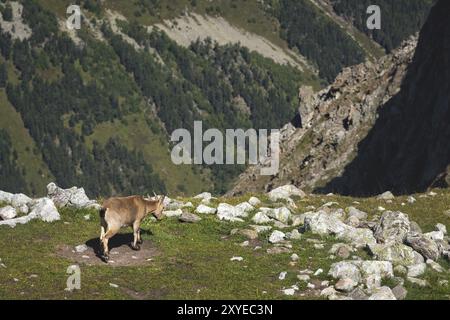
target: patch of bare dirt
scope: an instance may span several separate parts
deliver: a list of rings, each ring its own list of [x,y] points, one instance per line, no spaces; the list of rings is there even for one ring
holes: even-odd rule
[[[101,260],[100,256],[102,252],[99,240],[98,238],[91,239],[85,243],[87,250],[83,252],[78,252],[75,250],[75,246],[61,245],[57,247],[57,255],[61,256],[70,260],[77,264],[81,264],[89,266],[100,265],[107,265],[113,267],[150,265],[155,257],[159,255],[159,251],[150,240],[144,241],[140,251],[135,251],[129,246],[133,239],[133,235],[131,234],[119,234],[115,236],[109,241],[110,255],[110,260],[107,264]]]

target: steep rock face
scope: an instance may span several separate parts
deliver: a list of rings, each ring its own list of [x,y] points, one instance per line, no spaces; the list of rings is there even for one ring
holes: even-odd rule
[[[422,192],[431,186],[448,186],[448,176],[450,160],[450,27],[447,20],[450,15],[450,2],[440,0],[432,10],[428,19],[421,32],[415,55],[402,84],[401,91],[380,109],[379,117],[369,135],[358,145],[358,156],[345,170],[343,175],[333,180],[322,190],[357,195],[372,195],[388,189],[398,193]]]
[[[401,47],[374,64],[370,62],[346,69],[338,76],[332,85],[316,94],[305,88],[301,88],[299,114],[294,121],[283,128],[279,174],[270,177],[258,176],[259,169],[254,167],[246,171],[240,178],[230,193],[237,194],[249,191],[267,190],[290,182],[301,188],[322,192],[335,192],[354,195],[373,195],[389,189],[397,193],[420,191],[434,185],[447,186],[449,181],[450,148],[448,143],[450,136],[449,82],[450,78],[450,27],[447,22],[450,14],[450,4],[446,1],[439,1],[432,10],[418,41],[413,38],[403,43]]]
[[[281,140],[280,169],[278,174],[274,176],[259,176],[259,167],[252,167],[239,177],[238,182],[230,193],[237,194],[249,191],[269,190],[280,185],[290,183],[305,189],[310,190],[325,184],[334,177],[342,173],[345,166],[355,157],[357,144],[365,137],[376,120],[378,109],[398,93],[408,65],[412,59],[417,41],[416,38],[411,38],[403,44],[401,48],[373,63],[369,62],[345,69],[336,79],[334,83],[325,89],[317,93],[313,93],[312,88],[302,87],[299,92],[300,104],[298,115],[282,129]]]

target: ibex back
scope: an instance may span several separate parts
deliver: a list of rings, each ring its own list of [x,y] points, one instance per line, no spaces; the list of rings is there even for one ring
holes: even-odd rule
[[[134,239],[131,247],[135,250],[140,250],[140,245],[142,242],[140,231],[140,227],[142,220],[150,214],[153,214],[158,220],[162,219],[164,207],[164,200],[165,196],[158,196],[153,199],[140,196],[132,196],[128,197],[119,197],[111,198],[103,202],[102,209],[100,210],[101,230],[100,240],[103,246],[103,254],[102,258],[106,263],[109,259],[108,241],[123,227],[131,226],[133,229]]]

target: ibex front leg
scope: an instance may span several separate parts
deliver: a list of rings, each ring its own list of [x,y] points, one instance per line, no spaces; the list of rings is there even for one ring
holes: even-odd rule
[[[139,244],[138,242],[140,238],[140,221],[135,221],[133,225],[133,230],[134,240],[132,246],[131,244],[132,249],[138,251],[141,249]]]

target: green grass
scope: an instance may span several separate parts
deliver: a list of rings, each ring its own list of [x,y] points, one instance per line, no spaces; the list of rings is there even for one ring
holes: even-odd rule
[[[241,223],[220,222],[214,217],[203,216],[198,224],[183,224],[171,217],[158,222],[146,221],[142,228],[150,233],[143,233],[143,239],[152,243],[159,252],[149,265],[137,267],[112,267],[108,265],[92,266],[81,265],[81,291],[65,292],[67,277],[66,270],[73,262],[56,254],[56,248],[60,245],[76,246],[97,237],[99,232],[99,221],[95,212],[83,210],[77,211],[65,209],[61,211],[62,221],[50,224],[36,221],[15,228],[1,227],[0,242],[9,244],[2,247],[0,257],[7,268],[0,272],[0,299],[133,299],[131,292],[139,292],[148,299],[318,299],[312,295],[286,297],[280,291],[298,282],[300,290],[307,293],[306,284],[295,279],[300,269],[309,269],[314,271],[321,267],[324,271],[323,275],[313,278],[319,280],[330,280],[327,275],[330,265],[338,260],[327,259],[328,251],[336,241],[332,238],[322,239],[326,244],[324,250],[315,250],[312,243],[307,242],[305,238],[319,238],[310,234],[305,234],[302,240],[292,241],[293,251],[301,258],[296,266],[289,265],[290,254],[269,255],[264,251],[271,246],[268,242],[269,233],[260,234],[259,244],[263,248],[255,251],[252,247],[240,247],[245,238],[239,235],[230,235],[232,228],[246,228],[249,222]],[[391,205],[375,199],[357,199],[344,197],[310,196],[302,200],[297,199],[298,213],[305,212],[307,207],[313,205],[317,207],[328,201],[337,201],[342,208],[352,205],[366,211],[372,216],[378,213],[376,209],[380,204],[390,210],[400,210],[409,214],[411,218],[419,223],[425,232],[431,230],[438,221],[450,228],[450,218],[444,216],[443,212],[448,209],[450,192],[439,190],[436,197],[418,198],[414,205],[400,206],[406,197],[398,197]],[[439,280],[450,280],[450,273],[439,274],[428,268],[424,277],[432,286],[425,288],[419,288],[406,282],[408,293],[407,299],[448,299],[450,289],[438,285]],[[214,202],[226,201],[235,204],[247,199],[248,195],[239,198],[219,199]],[[288,271],[286,279],[282,281],[277,279],[281,271]],[[229,261],[232,256],[240,256],[245,259],[241,262]],[[450,267],[448,261],[439,261],[446,270]],[[82,217],[86,214],[91,214],[91,220],[87,221]],[[360,251],[358,255],[367,259],[365,251]],[[117,284],[120,288],[111,288],[109,283]],[[353,204],[355,200],[360,201],[358,205]],[[123,229],[124,234],[132,231]],[[191,200],[197,205],[199,200]],[[263,201],[268,200],[261,195]]]

